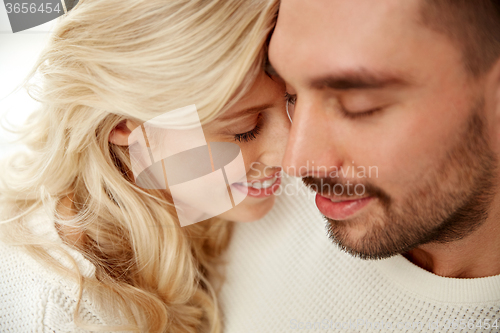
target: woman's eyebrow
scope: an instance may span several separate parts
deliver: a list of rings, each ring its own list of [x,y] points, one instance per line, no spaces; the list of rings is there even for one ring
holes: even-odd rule
[[[236,118],[247,116],[251,115],[256,114],[265,110],[271,108],[275,106],[275,104],[267,103],[268,104],[264,104],[243,109],[229,115],[223,115],[216,119],[223,121],[232,120]]]

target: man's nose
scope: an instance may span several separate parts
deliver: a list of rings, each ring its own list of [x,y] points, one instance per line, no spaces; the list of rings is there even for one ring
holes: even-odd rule
[[[292,176],[299,177],[313,176],[316,177],[326,177],[331,169],[339,168],[342,164],[342,160],[340,150],[337,146],[335,136],[335,125],[330,114],[324,108],[321,102],[313,98],[307,99],[303,98],[299,98],[295,107],[293,121],[288,140],[282,165],[284,172]]]

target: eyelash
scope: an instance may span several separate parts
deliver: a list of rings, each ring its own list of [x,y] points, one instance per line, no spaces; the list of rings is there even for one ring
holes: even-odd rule
[[[254,140],[260,133],[262,128],[260,116],[256,126],[251,130],[247,132],[234,135],[234,140],[238,142],[248,142]]]
[[[361,112],[355,112],[357,113],[347,111],[344,107],[341,107],[340,109],[343,116],[350,119],[354,119],[366,117],[370,116],[379,111],[382,109],[381,107],[365,111]]]
[[[292,95],[287,92],[285,94],[285,100],[293,105],[295,104],[297,99],[297,95]]]
[[[353,119],[371,116],[372,115],[382,109],[382,107],[377,108],[361,112],[357,112],[355,113],[347,111],[343,106],[340,109],[340,110],[343,116],[347,118]],[[297,95],[292,95],[287,92],[285,94],[285,100],[291,104],[293,105],[295,104],[297,99]]]

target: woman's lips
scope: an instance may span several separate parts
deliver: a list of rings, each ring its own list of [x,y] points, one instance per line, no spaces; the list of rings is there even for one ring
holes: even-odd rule
[[[321,213],[327,217],[334,220],[344,220],[348,218],[353,215],[364,207],[374,198],[368,197],[352,200],[333,201],[329,198],[318,194],[316,196],[316,204]]]
[[[279,188],[281,181],[281,177],[279,173],[273,175],[262,179],[257,180],[253,180],[249,182],[243,182],[233,183],[231,186],[241,191],[251,197],[257,198],[261,198],[266,197],[273,195],[275,191]]]

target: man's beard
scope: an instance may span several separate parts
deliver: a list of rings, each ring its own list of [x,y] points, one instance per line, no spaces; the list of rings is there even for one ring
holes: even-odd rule
[[[481,115],[484,103],[481,99],[471,111],[471,115],[458,141],[445,155],[433,170],[425,170],[419,183],[406,184],[409,195],[398,203],[380,188],[368,182],[354,184],[362,184],[365,190],[363,197],[368,196],[373,197],[379,205],[372,215],[344,220],[334,220],[326,217],[329,237],[345,251],[355,256],[365,259],[381,259],[404,253],[420,245],[431,243],[447,243],[462,239],[477,229],[488,218],[488,210],[495,194],[496,186],[496,172],[497,162],[496,157],[489,145],[485,130],[485,122]],[[346,187],[346,179],[304,177],[303,181],[308,187],[319,189],[318,193],[331,194],[336,184]],[[351,239],[349,229],[360,223],[366,230],[364,235],[355,240]],[[355,195],[349,199],[357,199]]]

